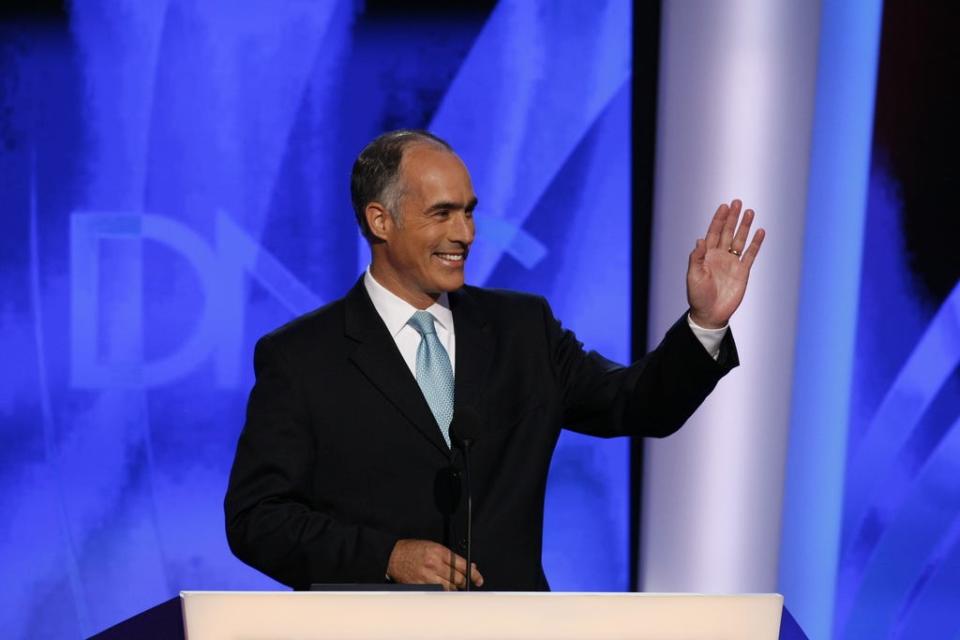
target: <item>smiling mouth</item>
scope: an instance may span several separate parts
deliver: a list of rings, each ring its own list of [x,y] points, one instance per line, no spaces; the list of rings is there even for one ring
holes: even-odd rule
[[[466,253],[451,253],[437,252],[432,255],[434,255],[444,262],[454,265],[459,265],[463,264],[466,258]]]

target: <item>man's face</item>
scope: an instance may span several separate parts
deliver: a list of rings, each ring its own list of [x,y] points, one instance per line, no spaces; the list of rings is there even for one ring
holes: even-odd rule
[[[457,155],[431,144],[414,144],[405,150],[400,170],[399,222],[388,220],[383,245],[383,267],[375,276],[385,276],[388,281],[382,283],[409,302],[421,308],[428,306],[443,292],[452,292],[464,285],[464,264],[475,235],[473,211],[477,203],[468,171]]]

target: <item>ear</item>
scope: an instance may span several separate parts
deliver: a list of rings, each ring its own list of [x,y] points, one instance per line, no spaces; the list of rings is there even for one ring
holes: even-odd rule
[[[381,240],[386,241],[392,233],[395,226],[393,218],[384,206],[377,202],[371,202],[366,207],[364,212],[369,229],[374,237]]]

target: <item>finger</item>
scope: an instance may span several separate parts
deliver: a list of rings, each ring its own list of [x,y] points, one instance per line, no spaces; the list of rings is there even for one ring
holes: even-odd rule
[[[446,568],[446,574],[447,581],[451,583],[456,590],[464,587],[466,583],[465,576],[459,571],[457,569],[452,559],[453,555],[451,551],[451,562],[449,562]]]
[[[752,265],[758,254],[761,246],[765,237],[765,230],[761,228],[756,231],[750,244],[750,245],[743,254],[742,263],[746,266],[748,271],[751,269]]]
[[[465,588],[466,584],[466,570],[467,564],[465,559],[452,551],[445,555],[444,560],[447,566],[449,574],[449,581],[460,588]]]
[[[449,557],[451,561],[450,567],[451,575],[450,581],[460,589],[464,589],[467,583],[466,572],[467,563],[464,558],[452,552]],[[483,577],[479,572],[475,563],[471,562],[471,583],[477,586],[481,586],[483,582]]]
[[[456,569],[460,574],[465,574],[467,565],[465,558],[451,551],[447,557],[445,558],[450,566]]]
[[[452,551],[441,545],[437,544],[433,550],[438,553],[438,558],[428,564],[437,566],[438,573],[437,578],[445,591],[455,591],[459,589],[459,584],[463,579],[456,570],[453,560],[456,554]]]
[[[483,585],[484,579],[480,573],[475,563],[471,563],[471,581],[472,585],[479,587]],[[455,577],[452,581],[458,589],[465,589],[467,582],[465,573],[465,569],[463,574],[457,571]]]
[[[706,245],[704,239],[697,239],[695,247],[690,254],[688,265],[688,271],[693,269],[694,264],[702,263],[706,254]]]
[[[479,587],[483,585],[484,581],[483,577],[480,573],[475,563],[471,563],[472,577],[472,581],[474,585]]]
[[[713,248],[719,246],[720,237],[727,215],[729,211],[729,207],[725,204],[721,204],[715,213],[708,228],[705,238],[705,242],[706,248]]]
[[[467,583],[465,574],[458,572],[455,568],[451,568],[451,576],[450,582],[454,585],[456,589],[461,590],[465,589]]]
[[[444,591],[457,591],[458,587],[453,583],[439,575],[436,579],[435,583],[439,583]]]
[[[747,209],[744,213],[742,221],[735,235],[731,244],[732,249],[742,254],[748,238],[750,228],[754,219],[755,213],[752,209]]]
[[[741,204],[741,200],[734,199],[731,204],[728,214],[724,222],[720,235],[719,248],[726,250],[731,248],[732,244],[734,231],[736,227],[740,212]]]

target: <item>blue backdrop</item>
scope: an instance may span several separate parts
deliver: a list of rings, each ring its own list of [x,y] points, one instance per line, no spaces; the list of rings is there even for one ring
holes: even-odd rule
[[[960,343],[960,218],[957,211],[960,94],[956,90],[960,59],[960,14],[953,3],[918,3],[907,0],[851,2],[824,0],[822,10],[818,108],[808,204],[804,284],[806,303],[799,321],[789,470],[797,475],[786,499],[780,585],[799,621],[814,639],[858,640],[867,638],[918,639],[960,638]]]
[[[960,127],[957,122],[960,103],[955,81],[960,71],[960,47],[956,37],[960,14],[954,6],[890,0],[884,6],[872,157],[863,240],[864,244],[847,453],[834,626],[836,638],[960,638],[960,410],[960,219],[955,198],[960,184]]]
[[[630,2],[623,0],[590,3],[502,2],[494,8],[398,14],[356,2],[192,2],[184,0],[74,1],[66,18],[7,22],[0,32],[0,189],[5,233],[0,238],[0,508],[1,626],[8,637],[73,638],[94,633],[185,589],[275,588],[274,584],[230,556],[223,533],[222,498],[252,376],[251,355],[255,338],[296,315],[343,295],[369,260],[349,206],[348,174],[354,156],[377,132],[398,127],[427,127],[450,140],[469,166],[482,204],[477,213],[479,237],[467,278],[474,284],[518,288],[547,295],[557,315],[590,346],[619,361],[628,359],[630,236]],[[598,441],[565,434],[555,456],[548,495],[544,562],[556,589],[621,590],[628,586],[628,447],[625,441]]]

